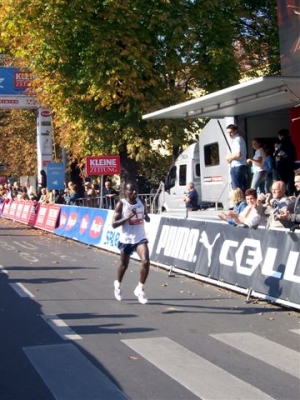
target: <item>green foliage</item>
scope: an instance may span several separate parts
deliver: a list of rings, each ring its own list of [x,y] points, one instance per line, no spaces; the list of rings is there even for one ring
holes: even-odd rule
[[[73,158],[83,159],[88,155],[121,154],[124,179],[139,172],[136,163],[146,163],[149,158],[152,141],[157,139],[177,149],[189,141],[185,131],[195,132],[194,121],[156,121],[146,122],[141,119],[143,114],[190,99],[199,89],[210,92],[235,84],[247,71],[243,66],[246,62],[251,66],[262,67],[275,74],[279,59],[275,40],[276,34],[276,1],[215,0],[87,0],[83,1],[51,0],[3,0],[0,12],[1,33],[0,44],[37,76],[32,88],[42,105],[52,108],[56,137],[61,146],[65,147]],[[236,43],[240,43],[244,52],[242,56],[237,51]]]

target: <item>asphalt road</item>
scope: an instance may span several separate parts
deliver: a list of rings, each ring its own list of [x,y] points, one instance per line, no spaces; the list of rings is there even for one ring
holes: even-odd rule
[[[115,301],[113,294],[113,285],[119,256],[7,220],[0,219],[0,400],[124,400],[196,400],[260,400],[265,399],[300,400],[300,313],[256,300],[247,303],[245,297],[180,275],[170,278],[165,270],[152,266],[146,288],[146,292],[150,302],[140,306],[133,294],[138,278],[139,264],[132,260],[124,281],[125,294],[122,302]]]

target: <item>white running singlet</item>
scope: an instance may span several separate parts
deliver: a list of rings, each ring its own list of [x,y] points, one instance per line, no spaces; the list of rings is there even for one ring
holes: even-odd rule
[[[144,206],[138,197],[136,204],[131,204],[125,199],[121,199],[122,203],[123,203],[122,216],[121,218],[127,218],[132,210],[135,209],[137,214],[121,226],[121,233],[119,239],[120,242],[126,244],[135,244],[146,238],[145,230],[144,225]]]

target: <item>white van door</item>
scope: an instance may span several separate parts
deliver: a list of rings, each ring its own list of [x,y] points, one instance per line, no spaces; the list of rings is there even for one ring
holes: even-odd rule
[[[183,201],[183,197],[187,190],[186,188],[188,164],[187,162],[177,163],[170,169],[165,185],[164,202],[163,207],[168,211],[172,209],[185,209],[185,204]]]
[[[226,128],[228,120],[224,119],[211,119],[199,135],[200,153],[201,183],[202,195],[202,200],[217,203],[221,203],[224,207],[228,206],[230,186],[230,171],[229,166],[226,160],[226,156],[230,151],[230,146],[226,134]]]
[[[161,195],[159,200],[160,208],[168,211],[177,209],[178,210],[183,210],[187,207],[183,201],[184,196],[187,192],[187,183],[193,182],[198,193],[199,199],[201,201],[200,174],[199,149],[199,143],[194,143],[186,148],[179,156],[176,160],[172,168],[170,169],[165,182],[165,190]]]

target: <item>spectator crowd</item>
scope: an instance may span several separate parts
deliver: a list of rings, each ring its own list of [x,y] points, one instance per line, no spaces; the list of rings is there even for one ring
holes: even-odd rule
[[[230,194],[230,208],[228,212],[219,214],[219,218],[235,226],[239,225],[250,228],[256,228],[263,223],[269,228],[287,228],[291,230],[300,227],[300,169],[295,168],[296,151],[288,130],[282,128],[278,133],[278,140],[275,141],[273,151],[269,145],[258,138],[252,139],[252,146],[254,150],[253,158],[247,158],[246,144],[244,140],[239,134],[236,125],[228,125],[227,134],[231,140],[230,147],[231,151],[226,158],[230,166],[230,170],[232,190]],[[246,189],[249,168],[250,166],[251,181],[250,188]]]
[[[253,156],[247,158],[247,147],[245,141],[234,124],[227,125],[227,134],[230,140],[230,152],[226,158],[229,165],[231,181],[230,208],[228,212],[223,212],[218,215],[220,219],[227,222],[233,226],[242,226],[254,229],[263,224],[270,228],[288,228],[292,230],[300,224],[300,168],[295,170],[296,151],[288,130],[284,129],[279,130],[278,137],[270,147],[270,140],[267,144],[260,138],[252,139]],[[64,190],[48,190],[46,172],[42,169],[38,191],[27,181],[23,187],[16,182],[12,184],[8,182],[0,185],[0,202],[15,199],[41,203],[75,205],[90,207],[99,207],[114,210],[119,194],[112,186],[111,181],[107,179],[102,187],[98,179],[82,178],[82,184],[71,182],[65,183]],[[188,211],[198,210],[198,194],[192,181],[187,186],[187,192],[183,199]]]
[[[65,188],[62,190],[49,190],[47,187],[47,180],[44,172],[38,190],[27,181],[23,187],[16,180],[12,185],[10,182],[6,182],[0,185],[0,203],[15,199],[17,200],[32,201],[36,203],[53,204],[59,204],[74,205],[90,207],[100,207],[110,209],[114,209],[115,201],[118,196],[118,192],[114,189],[113,189],[111,181],[107,180],[104,182],[105,187],[101,190],[100,184],[97,179],[90,181],[88,180],[83,184],[84,192],[80,191],[78,185],[72,182],[65,183]]]

